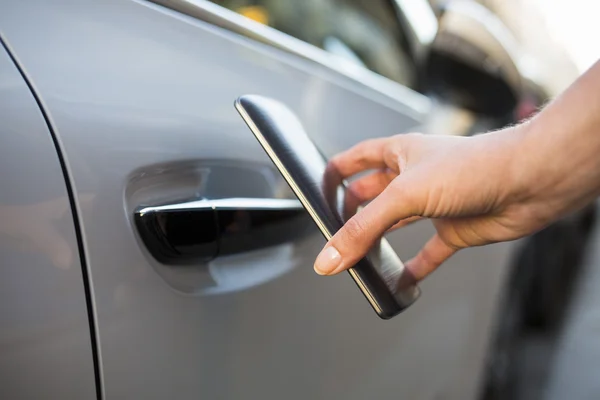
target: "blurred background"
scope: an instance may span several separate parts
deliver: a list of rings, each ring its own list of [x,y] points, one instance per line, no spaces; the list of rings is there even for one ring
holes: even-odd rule
[[[528,117],[537,107],[556,95],[594,62],[600,52],[589,41],[600,30],[594,20],[600,9],[599,3],[582,0],[467,0],[461,1],[433,0],[308,0],[304,1],[282,0],[213,0],[218,4],[336,55],[346,60],[439,100],[441,106],[455,108],[451,120],[441,119],[446,124],[465,124],[465,118],[476,132],[478,128],[498,125],[499,121],[510,122]],[[477,118],[464,117],[466,111],[475,111]],[[436,35],[438,23],[443,32]],[[516,112],[509,116],[508,111]]]
[[[563,90],[599,58],[600,50],[592,38],[600,37],[600,2],[586,0],[466,0],[462,1],[422,0],[214,0],[220,5],[336,55],[354,65],[362,67],[418,91],[439,102],[437,115],[432,117],[431,129],[467,130],[474,133],[486,127],[513,123],[528,117]],[[490,356],[490,367],[482,395],[483,399],[537,399],[596,398],[597,390],[594,373],[600,353],[600,327],[594,330],[595,318],[600,312],[600,295],[595,294],[600,284],[600,254],[595,250],[600,242],[594,222],[596,205],[579,214],[564,220],[533,238],[521,250],[517,267],[510,281],[511,286],[497,324],[496,341]]]

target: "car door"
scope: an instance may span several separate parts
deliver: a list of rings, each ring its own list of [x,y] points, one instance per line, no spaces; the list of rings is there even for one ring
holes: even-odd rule
[[[92,343],[80,255],[67,187],[57,152],[40,108],[16,65],[5,49],[0,35],[0,351],[0,399],[69,398],[93,399],[96,395],[96,387]]]
[[[0,25],[45,105],[57,135],[75,194],[92,297],[103,397],[108,398],[345,398],[474,398],[484,362],[491,325],[509,254],[509,246],[473,250],[457,255],[444,269],[422,284],[424,295],[412,308],[389,322],[380,321],[348,277],[322,278],[312,272],[312,261],[325,241],[315,231],[276,245],[216,257],[211,249],[205,261],[175,265],[158,261],[136,228],[135,215],[142,207],[179,204],[200,199],[292,199],[287,188],[232,106],[235,97],[248,92],[274,97],[295,110],[315,143],[329,156],[364,139],[420,129],[433,109],[426,98],[365,70],[330,63],[326,53],[203,1],[166,2],[180,11],[143,1],[122,0],[58,2],[30,1],[2,2]],[[433,232],[429,224],[419,224],[388,237],[402,258],[410,258]],[[188,233],[174,230],[185,243]]]

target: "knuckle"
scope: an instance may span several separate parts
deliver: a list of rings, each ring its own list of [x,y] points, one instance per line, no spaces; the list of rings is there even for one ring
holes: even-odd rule
[[[422,133],[414,132],[410,132],[408,133],[404,133],[395,135],[394,138],[394,143],[399,147],[405,148],[418,141],[425,137]]]
[[[356,192],[360,192],[366,187],[366,183],[361,179],[359,179],[352,182],[348,185],[348,189],[351,191]]]
[[[390,191],[395,198],[397,203],[402,203],[404,210],[414,216],[422,215],[425,207],[423,200],[424,197],[422,191],[417,184],[411,184],[411,180],[404,176],[401,176],[394,180],[390,186]]]
[[[365,148],[369,147],[371,140],[366,140],[355,144],[348,149],[347,152],[357,154],[362,152]]]
[[[429,267],[437,267],[439,264],[436,258],[431,249],[427,248],[423,248],[421,252],[421,257],[423,264],[428,266]]]
[[[335,155],[328,160],[328,165],[329,167],[333,167],[333,169],[337,169],[342,164],[344,159],[345,159],[345,153],[340,153]]]
[[[365,240],[366,229],[365,225],[358,217],[354,217],[348,220],[344,226],[344,239],[347,244],[354,246],[361,242]]]
[[[396,166],[398,172],[404,172],[408,166],[409,154],[417,141],[424,136],[420,133],[404,133],[393,136],[392,141],[392,145],[385,148],[384,159],[386,160],[386,164]]]
[[[347,190],[354,200],[357,200],[361,202],[366,201],[369,193],[365,193],[366,191],[363,184],[358,182],[354,182],[348,186]]]
[[[371,153],[373,148],[375,148],[376,144],[376,140],[371,139],[360,143],[354,146],[353,151],[356,157],[357,161],[361,162],[368,158],[370,153]]]

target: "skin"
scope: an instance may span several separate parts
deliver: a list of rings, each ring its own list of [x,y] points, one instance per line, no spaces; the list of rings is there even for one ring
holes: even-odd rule
[[[437,232],[406,265],[418,281],[423,279],[460,249],[516,239],[532,234],[558,219],[585,206],[600,195],[600,62],[598,62],[561,95],[530,120],[522,124],[502,130],[470,137],[458,137],[412,134],[404,134],[363,142],[331,159],[329,166],[346,178],[367,170],[373,172],[351,183],[350,189],[366,206],[348,221],[325,246],[315,261],[315,271],[322,275],[333,275],[352,267],[387,230],[398,228],[421,218],[431,219]]]

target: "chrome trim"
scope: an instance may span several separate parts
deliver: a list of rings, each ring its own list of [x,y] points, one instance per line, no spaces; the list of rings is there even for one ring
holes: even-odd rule
[[[420,118],[429,111],[431,103],[427,97],[378,74],[370,70],[298,39],[249,19],[232,11],[205,0],[147,0],[153,3],[170,9],[199,20],[204,21],[236,33],[261,43],[266,44],[320,65],[355,82],[368,89],[386,97],[394,101],[396,106],[400,104],[406,109],[402,112],[412,112],[414,118]],[[368,97],[368,93],[362,94]]]
[[[138,213],[142,217],[145,213],[167,211],[210,210],[271,210],[275,211],[280,210],[301,210],[303,207],[299,201],[294,199],[255,198],[227,198],[223,199],[206,199],[188,202],[158,206],[146,207],[139,210]]]

